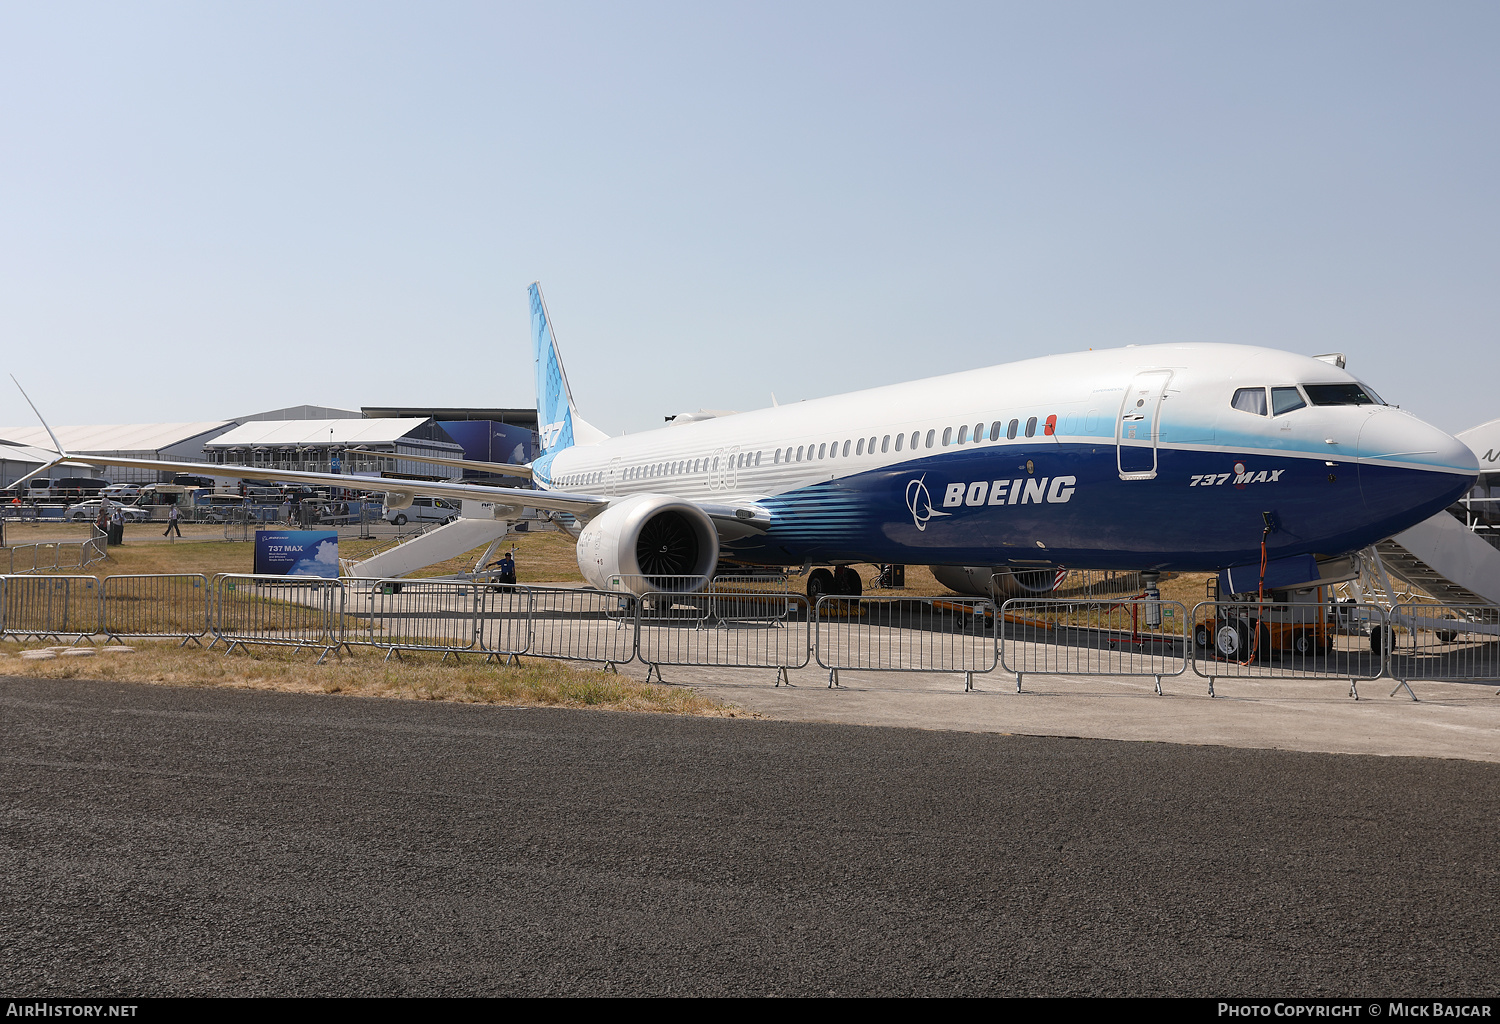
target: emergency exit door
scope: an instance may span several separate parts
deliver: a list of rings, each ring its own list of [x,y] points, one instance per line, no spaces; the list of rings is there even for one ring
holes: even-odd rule
[[[1147,480],[1155,478],[1157,471],[1157,448],[1160,436],[1161,405],[1172,373],[1169,369],[1141,372],[1133,378],[1122,401],[1116,425],[1117,466],[1121,480]]]

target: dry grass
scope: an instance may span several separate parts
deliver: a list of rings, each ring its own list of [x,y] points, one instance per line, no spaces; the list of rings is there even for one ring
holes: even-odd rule
[[[753,712],[706,698],[690,688],[641,683],[621,676],[542,659],[529,659],[519,666],[485,665],[477,655],[443,663],[438,655],[406,655],[403,660],[383,661],[383,652],[361,647],[315,666],[315,652],[262,646],[227,655],[195,648],[177,649],[174,643],[138,643],[134,653],[96,654],[90,657],[61,656],[53,660],[23,660],[18,656],[21,650],[42,648],[41,644],[0,643],[0,675],[136,682],[195,687],[219,687],[522,706],[586,708],[716,717],[762,717]]]

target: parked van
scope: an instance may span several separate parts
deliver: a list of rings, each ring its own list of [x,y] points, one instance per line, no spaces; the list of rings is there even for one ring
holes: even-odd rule
[[[387,509],[385,515],[387,521],[401,527],[409,522],[427,522],[446,523],[458,517],[459,511],[458,506],[444,499],[424,496],[417,496],[410,507],[403,509]]]
[[[3,492],[6,499],[17,497],[24,501],[32,501],[65,498],[77,500],[95,496],[111,483],[106,479],[82,477],[49,478],[43,477],[34,477],[16,487],[8,488]]]

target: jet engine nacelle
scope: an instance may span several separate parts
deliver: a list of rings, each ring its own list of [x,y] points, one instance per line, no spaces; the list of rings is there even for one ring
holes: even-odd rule
[[[663,494],[636,494],[611,504],[606,510],[591,519],[581,532],[576,547],[578,564],[586,581],[601,590],[627,590],[636,594],[696,590],[701,584],[672,577],[709,577],[718,561],[718,534],[710,517],[694,503]]]
[[[938,582],[956,592],[1001,600],[1008,597],[1025,597],[1049,593],[1053,588],[1055,573],[1052,569],[1018,570],[1002,567],[947,566],[935,565],[930,568]]]
[[[402,510],[412,506],[414,499],[414,493],[408,492],[385,492],[383,499],[383,506],[389,510]]]

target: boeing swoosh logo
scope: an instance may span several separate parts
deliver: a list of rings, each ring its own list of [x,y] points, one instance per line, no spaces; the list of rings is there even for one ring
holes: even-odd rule
[[[924,531],[929,520],[934,517],[947,516],[952,514],[935,510],[932,505],[929,492],[925,485],[925,473],[923,477],[909,481],[906,490],[906,502],[913,519],[914,524],[919,531]]]

